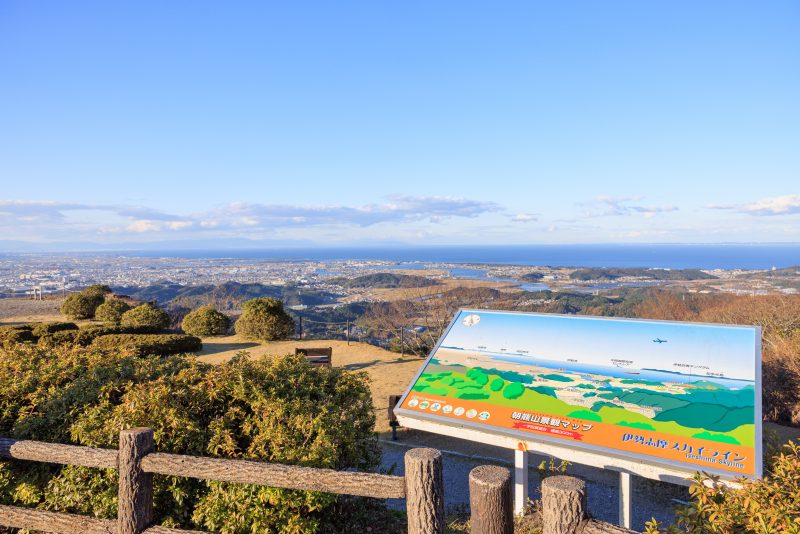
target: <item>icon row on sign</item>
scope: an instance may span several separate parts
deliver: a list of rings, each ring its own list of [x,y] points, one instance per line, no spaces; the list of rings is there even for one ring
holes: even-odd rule
[[[421,410],[426,410],[430,409],[431,412],[439,412],[440,410],[444,414],[452,414],[459,417],[464,415],[471,420],[477,416],[479,420],[484,421],[488,420],[490,416],[489,411],[483,411],[479,413],[474,409],[466,410],[462,407],[454,407],[448,404],[443,405],[439,402],[419,401],[416,399],[411,399],[408,403],[408,407],[413,408],[417,407]]]

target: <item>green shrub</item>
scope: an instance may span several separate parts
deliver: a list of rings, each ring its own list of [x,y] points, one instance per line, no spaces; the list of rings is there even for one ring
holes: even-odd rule
[[[286,338],[294,335],[295,327],[294,320],[284,311],[282,301],[271,298],[257,298],[244,303],[242,314],[235,324],[236,333],[246,338],[267,341],[272,341]]]
[[[676,523],[663,530],[655,519],[647,523],[646,532],[652,534],[661,532],[698,534],[715,533],[765,533],[780,532],[793,533],[800,532],[800,445],[790,441],[771,460],[767,468],[767,475],[761,480],[742,480],[742,489],[734,490],[723,487],[709,487],[704,484],[706,476],[698,474],[689,490],[693,501],[676,510]],[[715,481],[719,477],[710,477]]]
[[[502,378],[495,378],[490,384],[490,389],[493,391],[497,392],[503,389],[505,382]]]
[[[34,336],[39,337],[57,332],[63,331],[78,330],[78,326],[74,323],[70,322],[50,322],[46,323],[39,323],[32,325],[32,332]]]
[[[78,334],[78,330],[65,330],[52,333],[45,334],[38,338],[37,344],[39,347],[50,348],[67,345],[73,345]]]
[[[146,303],[129,310],[122,314],[120,324],[121,326],[147,329],[149,332],[156,333],[167,328],[170,324],[170,319],[167,313],[150,303]]]
[[[146,327],[129,327],[102,325],[88,325],[79,330],[75,338],[75,344],[82,346],[89,346],[96,338],[108,335],[119,334],[146,334],[150,332],[150,329]]]
[[[4,347],[11,348],[20,343],[34,343],[37,341],[37,337],[32,333],[32,327],[29,325],[21,325],[19,326],[8,326],[0,328],[0,343]]]
[[[103,350],[121,350],[129,354],[137,356],[154,355],[166,355],[197,352],[202,348],[202,342],[198,337],[180,334],[109,334],[94,338],[92,347]]]
[[[119,325],[123,314],[131,309],[131,306],[124,302],[118,299],[108,299],[96,309],[95,316],[96,319],[104,323],[112,325]]]
[[[108,295],[112,294],[112,289],[107,285],[99,284],[95,284],[82,289],[81,293],[88,296],[97,296],[105,298]]]
[[[199,308],[186,315],[182,322],[181,327],[187,334],[198,336],[205,336],[222,335],[226,334],[230,326],[230,318],[217,310],[211,305],[206,305]]]
[[[97,307],[104,302],[104,295],[77,293],[68,296],[62,304],[60,308],[61,313],[73,320],[81,320],[90,319],[94,317]]]
[[[171,453],[256,460],[323,468],[372,470],[378,465],[380,450],[373,432],[375,418],[366,374],[326,368],[313,368],[301,357],[292,356],[251,360],[241,356],[216,367],[178,356],[134,358],[115,353],[81,349],[44,351],[33,347],[21,347],[0,354],[0,436],[117,449],[120,429],[147,425],[155,430],[156,451]],[[367,509],[369,501],[326,494],[155,475],[154,480],[154,523],[179,528],[234,533],[271,532],[275,533],[364,532],[377,519],[367,513],[363,524],[352,524],[357,515],[343,514],[341,509]],[[107,518],[116,518],[116,471],[22,462],[0,462],[0,503]]]

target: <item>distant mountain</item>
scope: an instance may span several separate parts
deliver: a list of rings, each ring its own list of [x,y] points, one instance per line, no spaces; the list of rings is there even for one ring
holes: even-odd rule
[[[127,295],[140,301],[156,301],[160,304],[170,307],[193,308],[206,304],[213,304],[222,310],[238,308],[244,302],[253,298],[270,297],[282,300],[286,306],[306,305],[311,306],[335,302],[336,295],[329,293],[291,285],[283,286],[266,285],[257,283],[247,283],[229,282],[219,285],[208,285],[190,286],[164,282],[143,287],[113,287],[114,293]]]
[[[423,276],[387,273],[375,273],[350,279],[344,278],[336,278],[329,281],[346,288],[410,288],[435,286],[441,284],[438,281],[427,278]]]

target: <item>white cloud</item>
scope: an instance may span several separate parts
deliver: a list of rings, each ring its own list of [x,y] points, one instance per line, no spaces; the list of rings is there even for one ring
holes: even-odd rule
[[[518,213],[511,218],[512,221],[517,222],[534,222],[538,220],[537,214],[527,213]]]
[[[471,218],[487,213],[502,211],[501,207],[491,202],[476,201],[457,197],[392,196],[383,203],[350,206],[342,205],[322,205],[318,206],[250,203],[238,202],[227,204],[210,211],[185,215],[178,215],[140,206],[67,203],[43,200],[28,201],[14,200],[0,200],[0,239],[36,238],[41,239],[75,238],[69,233],[79,231],[83,234],[133,235],[150,234],[190,234],[196,237],[207,235],[226,236],[238,235],[255,236],[274,235],[286,229],[359,227],[363,228],[385,223],[400,225],[405,223],[423,221],[434,223],[454,217]]]
[[[707,208],[714,209],[731,210],[756,216],[764,216],[787,215],[800,214],[800,195],[785,195],[783,196],[769,197],[761,199],[751,203],[735,205],[711,205]]]
[[[602,217],[617,216],[640,215],[645,218],[651,218],[659,214],[678,210],[677,206],[650,206],[642,205],[638,202],[643,198],[638,196],[630,197],[622,197],[598,196],[594,202],[583,204],[590,208],[585,214],[586,217]]]

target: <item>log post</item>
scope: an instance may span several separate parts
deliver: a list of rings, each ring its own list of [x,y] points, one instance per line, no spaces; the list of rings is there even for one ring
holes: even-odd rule
[[[118,462],[119,479],[118,500],[118,534],[141,534],[152,523],[153,495],[153,488],[152,475],[143,471],[141,464],[143,458],[154,449],[153,430],[148,428],[135,428],[120,431]]]
[[[573,477],[565,476],[552,476],[544,479],[541,484],[543,534],[575,534],[578,530],[586,515],[586,486],[584,481]]]
[[[509,469],[497,466],[479,466],[471,470],[469,477],[469,487],[471,518],[470,525],[472,534],[513,534],[514,528],[512,497],[513,487],[511,473]]]
[[[443,534],[445,530],[444,503],[444,488],[442,466],[442,455],[440,451],[430,448],[416,448],[408,451],[405,456],[406,505],[407,509],[408,534]]]

